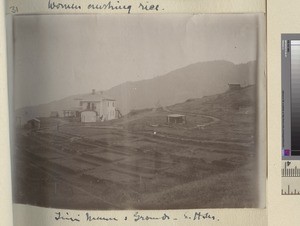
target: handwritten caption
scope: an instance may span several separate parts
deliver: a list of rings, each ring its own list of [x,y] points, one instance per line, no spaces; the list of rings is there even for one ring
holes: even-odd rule
[[[119,217],[103,216],[95,215],[91,213],[87,212],[84,214],[77,214],[66,212],[62,212],[58,211],[60,212],[55,212],[54,220],[58,221],[81,222],[87,222],[104,221],[108,222],[125,221],[142,222],[140,221],[174,221],[178,220],[201,221],[219,221],[219,219],[215,216],[214,215],[207,212],[198,211],[190,213],[186,212],[179,216],[178,215],[175,217],[168,213],[164,213],[159,215],[148,215],[137,212],[136,212],[129,216],[125,216],[121,218]]]
[[[48,0],[48,9],[53,10],[80,10],[84,9],[96,11],[102,11],[106,10],[111,11],[120,11],[129,14],[135,9],[142,11],[161,11],[165,10],[158,4],[148,2],[150,1],[140,2],[134,2],[134,4],[124,4],[120,1],[110,1],[98,3],[88,3],[88,4],[84,6],[78,3],[75,3],[71,1],[62,1]]]

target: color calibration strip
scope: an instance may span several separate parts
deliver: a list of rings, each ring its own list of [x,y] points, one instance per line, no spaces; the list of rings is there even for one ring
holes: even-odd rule
[[[282,49],[282,160],[300,160],[300,34],[283,34],[281,43]]]
[[[297,161],[282,161],[282,166],[281,171],[282,181],[281,194],[284,195],[300,195],[300,161],[296,160]]]
[[[281,195],[300,195],[300,34],[282,34],[281,40],[282,82],[282,151],[281,149],[282,163],[281,172],[282,182]]]

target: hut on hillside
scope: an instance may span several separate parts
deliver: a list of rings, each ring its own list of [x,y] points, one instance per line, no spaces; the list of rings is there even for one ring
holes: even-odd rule
[[[28,127],[32,129],[33,130],[40,129],[41,121],[39,119],[35,118],[32,119],[27,121],[27,123]]]
[[[240,90],[241,88],[241,84],[228,84],[229,88],[229,90]]]
[[[169,114],[171,115],[167,115],[167,122],[168,124],[172,123],[179,124],[186,124],[186,117],[185,115],[177,114]]]

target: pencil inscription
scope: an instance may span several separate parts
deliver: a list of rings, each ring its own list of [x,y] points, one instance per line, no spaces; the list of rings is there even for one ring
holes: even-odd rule
[[[138,212],[137,211],[134,215],[134,220],[135,222],[140,221],[158,220],[170,220],[170,216],[165,213],[161,216],[157,217],[147,215],[143,215]]]
[[[185,212],[181,215],[182,214],[178,214],[174,217],[170,216],[172,215],[171,213],[163,212],[163,214],[157,215],[150,215],[143,212],[136,212],[131,216],[127,216],[126,215],[124,219],[121,219],[115,216],[105,216],[95,215],[91,213],[87,212],[83,215],[78,214],[70,212],[61,212],[60,211],[55,213],[54,219],[57,221],[80,222],[84,221],[88,222],[101,221],[111,222],[116,221],[120,221],[124,220],[125,221],[129,220],[134,222],[147,221],[172,221],[180,220],[197,221],[201,220],[220,221],[217,217],[210,213],[206,212]]]
[[[138,2],[134,4],[136,5],[130,4],[124,4],[119,1],[107,1],[109,2],[93,3],[88,3],[86,7],[87,10],[103,10],[118,11],[125,12],[129,15],[131,13],[133,8],[144,11],[156,11],[165,10],[158,4],[156,4],[148,2],[149,1],[143,2]],[[53,10],[80,10],[84,8],[82,5],[71,2],[65,3],[67,2],[49,0],[48,3],[48,9]]]
[[[86,216],[86,221],[90,221],[88,222],[95,221],[117,221],[119,220],[115,217],[109,217],[97,216],[93,216],[89,213],[87,211]]]
[[[131,13],[132,5],[120,4],[120,1],[117,1],[116,4],[112,3],[112,1],[109,1],[109,2],[102,4],[88,4],[87,9],[100,10],[107,10],[118,11],[126,10],[129,15]]]
[[[59,221],[59,220],[75,222],[80,222],[80,218],[79,220],[80,215],[79,214],[75,217],[73,216],[71,217],[67,211],[65,214],[64,214],[60,212],[56,212],[55,215],[57,215],[53,218],[58,221]]]
[[[65,3],[57,2],[49,0],[48,3],[48,9],[54,10],[52,9],[64,9],[69,10],[67,9],[77,10],[82,8],[81,5],[76,4],[72,3]]]

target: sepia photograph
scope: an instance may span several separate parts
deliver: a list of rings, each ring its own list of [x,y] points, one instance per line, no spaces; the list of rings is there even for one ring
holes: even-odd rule
[[[103,210],[151,210],[217,208],[264,208],[265,155],[266,151],[263,145],[264,135],[260,128],[266,123],[260,120],[264,114],[265,95],[260,91],[264,83],[264,62],[263,51],[264,35],[260,33],[265,22],[263,14],[195,14],[117,15],[17,15],[13,17],[13,35],[12,44],[13,72],[9,80],[12,171],[13,203],[53,208]]]

